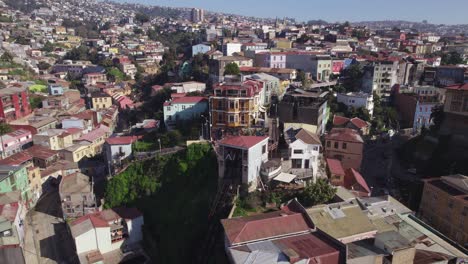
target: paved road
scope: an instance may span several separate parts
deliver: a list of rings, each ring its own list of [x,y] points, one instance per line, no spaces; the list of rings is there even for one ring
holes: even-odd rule
[[[37,263],[41,264],[58,263],[77,263],[77,259],[74,248],[74,243],[72,238],[68,231],[66,223],[63,221],[59,195],[56,189],[44,195],[39,201],[34,209],[29,212],[26,218],[25,245],[24,251],[26,263]]]

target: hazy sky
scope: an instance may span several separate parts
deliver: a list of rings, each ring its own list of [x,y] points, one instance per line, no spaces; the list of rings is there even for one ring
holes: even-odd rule
[[[323,19],[330,22],[341,21],[397,20],[404,20],[420,22],[425,19],[430,23],[455,24],[468,24],[468,0],[319,0],[202,0],[116,0],[116,1],[179,7],[195,7],[213,11],[219,11],[243,15],[263,17],[293,17],[300,21],[305,21],[313,19]]]

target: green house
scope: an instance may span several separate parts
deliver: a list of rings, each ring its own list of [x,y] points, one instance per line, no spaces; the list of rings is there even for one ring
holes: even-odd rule
[[[27,170],[25,166],[16,166],[0,165],[0,193],[4,193],[14,191],[20,191],[22,200],[29,204],[32,197],[30,193],[30,189]]]

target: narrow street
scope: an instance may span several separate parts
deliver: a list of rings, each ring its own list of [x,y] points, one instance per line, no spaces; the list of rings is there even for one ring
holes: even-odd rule
[[[35,208],[28,212],[25,221],[25,240],[24,255],[27,263],[37,263],[41,264],[54,263],[78,263],[77,257],[74,251],[74,245],[73,240],[65,222],[63,221],[59,195],[57,189],[44,195],[38,202]]]

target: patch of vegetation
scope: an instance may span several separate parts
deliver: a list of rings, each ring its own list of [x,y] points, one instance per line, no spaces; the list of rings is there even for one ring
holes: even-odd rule
[[[40,84],[36,84],[29,87],[29,89],[30,92],[36,93],[38,92],[43,93],[47,92],[47,86]]]
[[[209,213],[211,202],[216,193],[217,185],[217,163],[215,154],[209,144],[193,144],[184,152],[134,164],[126,171],[110,180],[106,187],[105,198],[105,207],[124,206],[135,206],[143,212],[145,220],[144,233],[144,244],[153,261],[157,263],[190,263],[198,254],[198,248],[194,247],[207,232],[208,224],[207,218]]]

